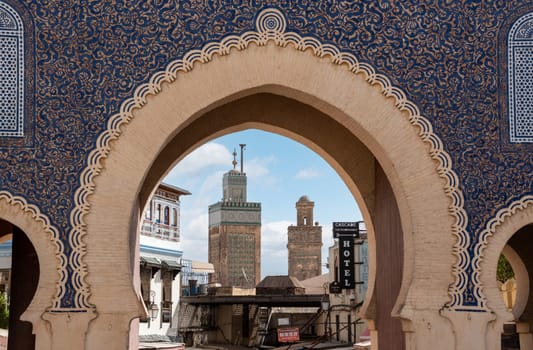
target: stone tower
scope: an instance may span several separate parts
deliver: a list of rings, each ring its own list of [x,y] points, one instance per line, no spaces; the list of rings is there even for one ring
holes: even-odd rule
[[[297,214],[297,226],[288,226],[288,256],[289,276],[295,277],[299,280],[304,280],[321,274],[321,258],[322,236],[322,227],[313,221],[313,216],[314,202],[310,201],[307,196],[302,196],[296,204]]]
[[[247,288],[253,288],[260,282],[261,236],[261,203],[247,202],[247,178],[243,168],[243,149],[245,145],[241,145],[241,171],[237,170],[236,152],[234,151],[233,169],[223,175],[223,200],[209,206],[209,262],[213,264],[215,272],[209,277],[211,282],[219,283],[223,286],[235,286]]]

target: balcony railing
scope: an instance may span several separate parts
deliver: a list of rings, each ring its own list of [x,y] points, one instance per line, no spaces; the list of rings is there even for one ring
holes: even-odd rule
[[[164,239],[172,241],[180,241],[180,234],[178,226],[164,224],[145,219],[142,226],[141,230],[141,234],[157,238]]]

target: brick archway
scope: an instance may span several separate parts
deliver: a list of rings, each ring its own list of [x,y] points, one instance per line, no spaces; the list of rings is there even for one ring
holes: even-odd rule
[[[207,64],[200,64],[187,73],[178,73],[173,84],[163,84],[155,96],[148,96],[141,104],[142,108],[125,120],[120,121],[122,134],[110,145],[98,176],[94,177],[94,193],[91,197],[91,208],[86,217],[88,250],[85,261],[89,267],[88,281],[92,290],[91,302],[96,304],[101,316],[94,323],[95,330],[105,325],[111,314],[128,310],[124,318],[129,320],[139,314],[137,301],[129,277],[123,273],[130,270],[131,250],[127,247],[137,228],[136,216],[139,212],[139,198],[146,200],[151,184],[155,184],[173,163],[168,158],[167,151],[174,151],[172,160],[177,161],[201,143],[220,134],[260,125],[264,128],[290,137],[305,144],[325,158],[338,171],[360,204],[372,203],[372,193],[365,193],[364,174],[358,174],[353,159],[344,158],[342,149],[328,149],[326,141],[311,142],[312,138],[299,132],[298,126],[283,125],[280,120],[231,120],[232,116],[212,120],[218,123],[207,134],[198,121],[215,109],[247,97],[264,93],[288,98],[327,116],[326,123],[339,124],[354,141],[354,147],[364,147],[379,162],[390,184],[399,207],[403,236],[396,238],[403,241],[404,253],[402,285],[395,313],[411,320],[417,307],[434,310],[431,321],[448,326],[436,311],[449,301],[447,289],[452,282],[451,271],[454,240],[453,220],[449,213],[450,201],[436,163],[432,158],[437,154],[419,134],[418,121],[402,110],[405,103],[396,95],[384,96],[382,84],[370,85],[364,75],[355,75],[345,66],[331,64],[329,59],[316,57],[313,53],[266,42],[265,46],[252,46],[227,56],[217,57]],[[112,294],[121,295],[120,303],[112,303],[113,297],[109,295],[110,284],[117,285]],[[370,207],[361,206],[366,219],[371,218]],[[310,123],[311,128],[328,132],[323,125]],[[109,244],[116,247],[112,261],[108,255]],[[113,263],[114,269],[103,273],[98,269]],[[416,306],[407,302],[414,299],[418,301]],[[371,283],[375,275],[371,268]],[[428,242],[433,250],[428,251]]]

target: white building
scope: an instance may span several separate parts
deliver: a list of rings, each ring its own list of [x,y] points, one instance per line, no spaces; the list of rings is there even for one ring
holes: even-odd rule
[[[183,253],[180,246],[180,196],[190,194],[190,192],[180,188],[166,184],[160,184],[152,197],[146,210],[140,236],[140,279],[141,295],[148,312],[147,320],[141,320],[139,327],[139,337],[141,345],[146,342],[154,343],[174,340],[177,335],[177,324],[173,324],[174,314],[177,314],[181,287],[179,275],[182,267],[182,257]]]

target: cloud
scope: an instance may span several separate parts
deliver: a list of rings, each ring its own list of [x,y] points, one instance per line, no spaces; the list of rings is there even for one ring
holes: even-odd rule
[[[217,166],[221,166],[225,165],[228,169],[233,165],[231,164],[233,157],[230,151],[223,145],[212,142],[201,146],[189,154],[178,163],[167,175],[164,181],[167,182],[174,183],[184,178],[194,178],[210,167]]]
[[[195,209],[186,211],[182,211],[182,224],[183,222],[181,233],[181,248],[184,253],[184,258],[206,262],[208,261],[208,215],[204,209],[204,214]],[[184,220],[184,217],[188,217],[187,221]]]
[[[257,178],[264,177],[270,175],[270,171],[268,165],[273,163],[277,160],[273,155],[268,157],[255,157],[249,160],[244,162],[245,166],[244,169],[248,177],[253,178]]]
[[[257,190],[257,186],[262,187],[275,188],[279,183],[278,177],[272,174],[271,167],[277,163],[278,161],[276,157],[272,155],[266,157],[257,157],[250,159],[247,163],[245,160],[245,170],[249,183],[256,185],[248,186],[248,190]]]
[[[320,172],[319,172],[314,169],[301,169],[294,177],[295,179],[304,180],[317,178],[321,176]]]
[[[282,220],[283,221],[278,221],[266,223],[262,223],[262,233],[261,242],[263,247],[268,248],[279,249],[283,247],[286,249],[287,241],[287,229],[293,222]]]
[[[279,221],[264,223],[262,224],[261,247],[261,271],[262,277],[270,275],[288,275],[288,262],[287,239],[287,229],[293,222],[282,220],[284,221]]]

